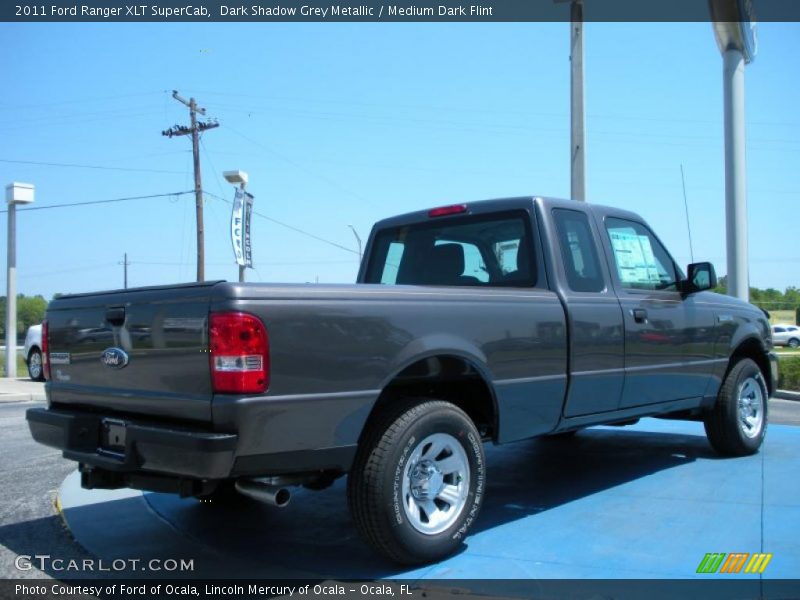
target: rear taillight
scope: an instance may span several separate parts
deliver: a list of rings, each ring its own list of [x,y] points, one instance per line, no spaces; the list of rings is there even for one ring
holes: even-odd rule
[[[236,394],[263,393],[269,386],[269,348],[267,332],[262,321],[253,315],[237,312],[211,313],[209,319],[210,365],[214,392]]]
[[[43,375],[45,379],[50,380],[49,341],[49,325],[46,319],[42,322],[41,335],[41,346]]]

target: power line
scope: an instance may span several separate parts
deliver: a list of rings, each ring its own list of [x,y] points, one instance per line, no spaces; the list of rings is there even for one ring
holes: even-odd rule
[[[287,266],[308,265],[331,264],[351,264],[351,260],[304,260],[300,261],[273,261],[261,262],[260,265],[275,266]],[[128,264],[155,266],[175,266],[189,264],[187,261],[179,262],[143,261],[135,261]],[[210,266],[229,266],[236,263],[232,260],[225,262],[219,262],[205,263]]]
[[[86,265],[78,267],[65,267],[57,270],[32,272],[25,271],[25,272],[19,274],[19,278],[39,277],[53,275],[59,275],[65,273],[103,269],[114,267],[116,267],[116,263],[101,263],[103,264]]]
[[[158,198],[162,197],[179,196],[195,192],[193,190],[186,191],[139,196],[100,200],[62,204],[56,205],[34,206],[22,208],[18,208],[17,211],[29,211],[55,209],[70,207],[92,205],[138,200]],[[7,210],[0,210],[0,213],[7,213]]]
[[[337,98],[327,98],[318,96],[310,97],[298,97],[246,94],[235,92],[223,92],[207,90],[203,90],[198,92],[209,95],[234,97],[238,99],[247,98],[270,101],[289,102],[295,107],[299,103],[328,105],[333,104],[345,104],[349,106],[358,106],[382,108],[410,110],[421,110],[451,113],[480,113],[497,114],[499,108],[495,106],[471,107],[460,105],[395,104],[384,102],[369,102],[360,100]],[[708,124],[717,124],[715,120],[642,115],[587,113],[587,117],[591,119],[601,119],[631,121],[647,121],[673,123]],[[524,109],[511,109],[504,107],[502,112],[506,114],[517,114],[526,118],[539,117],[565,119],[569,118],[569,113],[549,112],[537,112]],[[752,125],[763,125],[800,127],[800,122],[784,122],[755,120],[747,122]]]
[[[686,191],[684,171],[682,163],[680,166],[682,186],[686,220],[687,227],[691,261],[693,264],[694,262],[693,245],[692,240],[687,197]]]
[[[337,243],[283,222],[255,211],[251,214],[253,214],[281,226],[311,238],[354,254],[358,254],[358,251],[344,246]],[[209,192],[204,192],[208,195],[216,198],[230,204],[231,202],[225,198]]]
[[[341,185],[335,181],[329,178],[311,171],[302,165],[262,144],[246,135],[229,126],[225,126],[232,132],[269,153],[309,175],[316,177],[324,181],[343,192],[365,203],[370,203],[367,199]]]
[[[125,171],[130,172],[145,172],[171,174],[177,174],[182,173],[178,171],[155,169],[124,167],[118,167],[70,163],[63,163],[19,160],[7,159],[0,159],[0,163],[23,164],[41,166],[66,167],[73,168],[81,168],[103,170]]]
[[[85,104],[93,102],[105,102],[109,100],[155,95],[159,95],[167,92],[167,90],[159,90],[157,91],[143,92],[105,96],[95,96],[79,99],[64,100],[37,104],[12,105],[0,104],[0,108],[4,110],[13,110],[50,107],[55,105],[72,104]]]

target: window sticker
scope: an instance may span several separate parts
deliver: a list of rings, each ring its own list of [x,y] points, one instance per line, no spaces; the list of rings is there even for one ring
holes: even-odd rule
[[[660,282],[657,265],[649,237],[645,235],[637,235],[634,231],[629,232],[617,230],[609,232],[613,249],[616,257],[619,274],[622,283],[637,284],[656,284]]]

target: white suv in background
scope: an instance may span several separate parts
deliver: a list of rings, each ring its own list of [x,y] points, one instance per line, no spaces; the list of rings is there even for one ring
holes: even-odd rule
[[[793,325],[773,325],[772,327],[773,345],[783,345],[792,348],[796,348],[800,347],[800,327]]]
[[[29,375],[32,380],[37,381],[44,381],[41,345],[42,325],[38,324],[29,327],[26,336],[24,346],[24,355]]]

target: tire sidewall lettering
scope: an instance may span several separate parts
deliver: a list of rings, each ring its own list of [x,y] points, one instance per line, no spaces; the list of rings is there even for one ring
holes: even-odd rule
[[[397,462],[392,483],[392,492],[394,521],[396,525],[403,525],[404,521],[404,510],[402,506],[402,481],[405,474],[405,469],[407,460],[416,443],[417,438],[412,434],[402,450]]]

